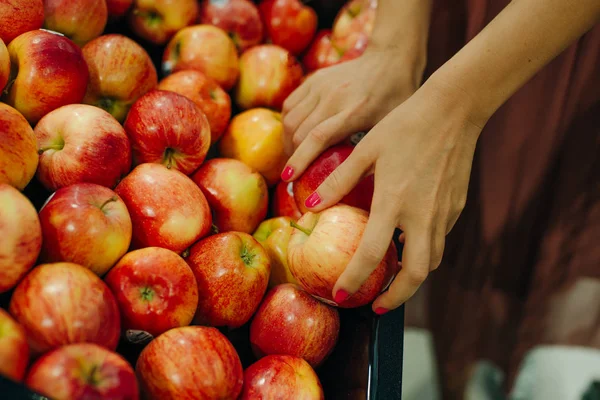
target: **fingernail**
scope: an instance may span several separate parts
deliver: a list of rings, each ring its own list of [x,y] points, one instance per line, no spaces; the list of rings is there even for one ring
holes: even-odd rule
[[[338,304],[342,303],[343,302],[349,297],[348,292],[343,289],[339,289],[336,293],[334,299],[334,301]]]
[[[316,192],[314,192],[306,199],[305,204],[306,207],[309,208],[315,207],[317,205],[321,202],[321,199],[318,193]]]
[[[293,175],[294,171],[292,167],[288,166],[287,165],[281,174],[281,179],[285,181],[289,180]]]
[[[381,307],[379,307],[375,309],[375,313],[379,315],[382,315],[388,312],[389,310],[385,308]]]

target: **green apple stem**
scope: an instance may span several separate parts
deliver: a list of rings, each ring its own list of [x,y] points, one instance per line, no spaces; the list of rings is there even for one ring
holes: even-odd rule
[[[242,248],[242,250],[240,256],[246,266],[250,266],[253,260],[256,255],[250,251],[248,249],[246,245],[244,244]]]
[[[308,236],[312,233],[312,230],[302,227],[292,220],[290,222],[291,227],[297,229],[302,232]]]
[[[87,383],[93,386],[96,386],[99,382],[98,377],[97,379],[96,373],[98,369],[98,367],[97,365],[93,365],[91,369],[87,378]]]
[[[143,287],[140,292],[141,296],[144,301],[150,301],[152,300],[154,295],[154,291],[151,288],[147,287]]]
[[[190,249],[188,248],[186,249],[181,253],[181,257],[183,258],[187,258],[190,254]]]
[[[110,203],[113,202],[117,201],[117,197],[113,196],[104,202],[100,207],[101,210],[104,211],[105,206]]]
[[[56,145],[52,145],[40,148],[39,150],[38,148],[38,154],[41,154],[48,150],[61,150],[64,148],[64,144],[54,144]]]
[[[165,149],[164,158],[165,162],[166,160],[166,165],[167,169],[171,169],[173,164],[173,157],[175,153],[175,150],[171,148],[167,148]]]

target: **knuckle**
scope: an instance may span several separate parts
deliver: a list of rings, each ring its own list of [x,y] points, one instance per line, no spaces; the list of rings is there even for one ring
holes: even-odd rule
[[[295,134],[292,139],[292,143],[295,148],[297,148],[302,143],[303,139],[303,138],[301,135]]]
[[[362,260],[367,264],[372,266],[373,270],[377,266],[383,257],[386,251],[381,244],[376,242],[371,242],[373,243],[369,243],[363,248],[361,256]]]
[[[415,286],[419,286],[420,285],[424,282],[428,275],[428,271],[424,269],[418,268],[414,269],[412,269],[407,271],[407,278],[409,281],[408,283]]]
[[[318,127],[317,127],[313,129],[312,129],[309,135],[310,135],[311,140],[318,144],[325,145],[327,144],[328,140],[328,132]]]
[[[291,119],[289,115],[288,114],[285,118],[284,116],[283,123],[284,131],[288,133],[290,133],[294,132],[296,128],[296,124],[294,120]]]

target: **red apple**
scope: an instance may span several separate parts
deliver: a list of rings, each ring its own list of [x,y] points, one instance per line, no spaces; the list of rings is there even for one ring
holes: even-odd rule
[[[188,175],[192,173],[203,163],[209,149],[211,141],[210,128],[207,118],[200,108],[191,100],[184,96],[171,91],[153,90],[138,99],[132,106],[124,123],[124,127],[130,139],[132,146],[134,166],[145,163],[159,163]]]
[[[41,260],[46,263],[65,261],[75,263],[88,268],[96,274],[102,277],[127,251],[131,242],[132,230],[132,224],[130,216],[124,202],[110,189],[96,184],[82,183],[61,188],[50,197],[39,213],[43,236],[41,256]]]
[[[261,43],[264,35],[264,27],[257,7],[252,1],[246,0],[202,0],[201,6],[201,10],[198,22],[202,24],[210,24],[218,27],[224,30],[231,37],[240,53],[251,47]]]
[[[148,333],[155,337],[173,328],[189,325],[194,317],[198,303],[198,288],[193,272],[184,260],[177,254],[170,250],[157,247],[149,247],[127,253],[110,271],[106,276],[105,281],[115,295],[121,313],[123,330],[140,330]]]
[[[225,131],[231,117],[231,100],[229,94],[222,89],[215,81],[199,71],[190,69],[176,72],[166,77],[158,83],[158,89],[172,91],[185,96],[191,100],[203,111],[207,118],[210,126],[211,138],[211,143],[216,143]]]
[[[7,47],[4,42],[0,38],[0,94],[8,82],[10,75],[10,58]]]
[[[44,21],[44,5],[43,0],[0,0],[0,39],[6,44],[10,43],[13,39],[22,34],[31,31],[41,28]]]
[[[14,381],[20,382],[24,378],[29,359],[29,349],[23,327],[14,320],[7,311],[0,308],[0,375],[11,379]]]
[[[212,221],[211,213],[206,199],[202,192],[191,179],[179,171],[167,168],[162,165],[153,163],[140,164],[126,177],[120,182],[115,191],[123,200],[127,206],[133,223],[133,230],[132,243],[133,248],[154,247],[162,247],[180,253],[210,232]]]
[[[15,188],[5,183],[0,183],[0,235],[2,239],[0,247],[0,293],[4,293],[13,288],[34,265],[39,255],[42,244],[42,232],[36,209],[27,197]]]
[[[293,55],[282,47],[270,44],[266,44],[250,48],[241,55],[239,65],[239,80],[235,92],[234,99],[240,108],[245,109],[260,107],[267,107],[280,111],[283,103],[287,96],[297,88],[302,81],[303,73],[301,65]]]
[[[41,264],[33,269],[15,288],[10,302],[9,311],[19,323],[23,325],[33,357],[64,345],[74,343],[95,343],[111,350],[115,350],[119,340],[120,327],[119,312],[114,297],[105,283],[89,269],[73,263]]]
[[[81,102],[85,94],[89,73],[80,48],[71,40],[59,34],[43,30],[34,30],[22,34],[9,43],[8,48],[11,60],[11,74],[13,78],[5,89],[3,101],[17,109],[34,126],[44,115],[64,105]]]
[[[270,270],[270,261],[263,247],[251,235],[241,232],[226,232],[207,237],[191,247],[189,255],[186,260],[194,273],[198,285],[199,301],[194,321],[199,324],[222,327],[237,328],[248,322],[258,307],[266,291],[268,283]]]
[[[275,287],[268,292],[252,321],[250,331],[250,340],[254,354],[259,358],[274,354],[284,354],[303,358],[314,368],[320,365],[333,350],[339,337],[340,323],[338,310],[321,302],[299,287],[293,284],[282,284]]]
[[[44,28],[61,33],[73,40],[77,45],[82,46],[91,40],[101,35],[105,28],[108,18],[108,12],[105,0],[44,0],[44,13],[45,15]]]
[[[238,54],[234,43],[224,30],[212,25],[203,24],[186,27],[177,32],[169,42],[163,54],[162,68],[165,75],[185,69],[193,69],[201,71],[214,80],[225,90],[229,91],[237,81],[239,73]]]
[[[120,355],[95,344],[91,343],[80,343],[63,346],[44,355],[33,364],[28,373],[24,384],[39,393],[52,398],[76,400],[90,399],[139,400],[139,391],[134,370],[130,364]]]
[[[287,355],[270,355],[259,360],[247,368],[244,372],[244,379],[243,390],[239,399],[243,400],[266,399],[279,399],[324,400],[324,394],[322,386],[316,373],[304,359]]]
[[[293,189],[294,182],[287,182],[281,181],[277,184],[272,201],[271,209],[274,216],[286,216],[294,220],[299,219],[302,215],[295,201]]]
[[[299,0],[264,0],[260,3],[259,8],[267,30],[268,36],[273,44],[280,46],[288,50],[294,55],[299,55],[307,48],[316,32],[318,19],[315,10],[308,6]]]
[[[288,247],[288,263],[290,270],[301,286],[308,292],[321,300],[330,304],[345,308],[352,308],[362,306],[371,302],[385,289],[399,270],[396,246],[391,242],[385,256],[358,291],[340,304],[334,303],[331,292],[337,280],[346,267],[358,247],[368,220],[368,213],[361,209],[343,204],[339,204],[317,213],[308,212],[301,217],[291,235]]]
[[[199,6],[196,0],[134,0],[133,4],[128,16],[130,25],[134,33],[147,41],[156,45],[164,45],[170,40],[177,31],[194,23],[198,17],[199,11]]]
[[[359,32],[366,34],[366,36],[370,36],[374,25],[378,0],[350,0],[339,11],[334,21],[332,30],[334,39],[344,38],[354,33]]]
[[[172,329],[150,342],[142,351],[136,365],[136,370],[142,392],[147,398],[166,400],[197,399],[237,399],[241,391],[243,382],[243,371],[241,362],[235,349],[226,337],[215,328],[207,327],[192,326]]]
[[[123,122],[131,105],[140,97],[157,86],[158,79],[156,69],[149,55],[141,46],[131,39],[119,34],[106,34],[91,41],[82,48],[83,54],[90,71],[89,83],[83,102],[103,108],[114,116],[119,122]]]
[[[366,33],[358,31],[341,38],[332,38],[331,30],[324,29],[318,32],[314,40],[303,57],[302,62],[307,72],[311,73],[316,70],[324,68],[357,58],[364,53],[368,44],[369,37]]]
[[[93,183],[113,189],[120,179],[130,171],[132,163],[131,145],[126,133],[117,120],[107,112],[99,108],[83,104],[73,104],[58,108],[44,116],[35,127],[34,132],[37,140],[39,157],[39,165],[36,175],[39,181],[49,190],[53,191],[77,183]]]
[[[106,2],[109,18],[114,21],[119,19],[124,16],[125,16],[131,7],[133,0],[106,0]]]
[[[297,205],[301,213],[306,213],[308,209],[305,204],[306,200],[335,169],[350,155],[354,148],[352,145],[340,144],[329,148],[325,151],[315,160],[311,164],[305,171],[296,181],[293,187],[294,197]],[[369,175],[361,180],[350,193],[343,197],[340,202],[349,205],[369,211],[371,206],[374,188],[374,180],[373,175]]]
[[[35,173],[39,163],[39,159],[37,151],[36,139],[32,128],[22,114],[15,109],[3,103],[0,103],[0,126],[2,126],[2,138],[0,141],[0,183],[6,183],[13,186],[21,191],[29,184]]]
[[[206,197],[213,213],[213,221],[220,232],[233,231],[252,233],[266,216],[268,209],[268,190],[267,185],[262,175],[242,162],[234,159],[224,158],[216,158],[207,161],[192,175],[192,179],[200,188]]]

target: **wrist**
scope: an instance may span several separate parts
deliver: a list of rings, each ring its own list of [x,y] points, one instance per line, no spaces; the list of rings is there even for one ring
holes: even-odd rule
[[[387,44],[379,42],[370,42],[362,56],[376,59],[379,63],[384,63],[388,66],[387,70],[402,75],[400,78],[408,82],[415,92],[422,84],[427,61],[427,51],[410,45],[402,46],[398,43],[392,44]]]

